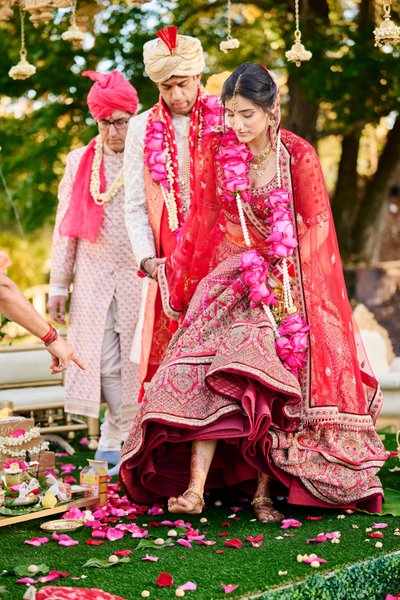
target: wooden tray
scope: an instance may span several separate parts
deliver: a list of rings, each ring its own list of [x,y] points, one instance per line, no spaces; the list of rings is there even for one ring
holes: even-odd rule
[[[87,496],[55,507],[51,509],[45,509],[44,510],[17,516],[4,516],[0,515],[0,527],[14,524],[36,519],[48,517],[64,512],[66,512],[71,508],[78,508],[95,506],[99,501],[99,497]]]

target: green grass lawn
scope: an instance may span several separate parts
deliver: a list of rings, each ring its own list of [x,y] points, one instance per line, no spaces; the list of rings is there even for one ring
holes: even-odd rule
[[[195,541],[190,549],[176,543],[170,547],[136,548],[141,540],[132,538],[129,533],[117,541],[106,541],[100,546],[87,545],[86,540],[91,537],[91,529],[86,527],[70,535],[79,542],[79,546],[61,547],[53,540],[39,547],[26,546],[23,540],[45,535],[39,528],[40,520],[0,528],[0,551],[1,569],[11,569],[18,565],[45,564],[52,570],[68,571],[71,576],[48,585],[60,585],[91,588],[96,587],[131,600],[140,599],[142,590],[148,590],[152,599],[175,598],[176,587],[190,581],[196,583],[198,589],[186,592],[185,597],[195,600],[211,600],[226,597],[237,599],[265,592],[264,599],[275,588],[313,577],[320,587],[319,591],[304,592],[304,596],[294,592],[280,591],[275,598],[334,599],[371,598],[383,599],[382,591],[394,594],[400,591],[400,575],[391,580],[388,575],[378,591],[371,591],[384,571],[385,562],[384,557],[400,551],[400,536],[394,534],[400,524],[400,517],[354,514],[338,518],[339,512],[284,506],[285,516],[299,520],[302,524],[301,528],[282,530],[279,524],[262,524],[255,521],[248,506],[236,513],[239,520],[232,519],[232,502],[224,502],[220,508],[211,501],[201,516],[207,518],[207,523],[200,523],[200,516],[188,516],[186,520],[209,540],[217,541],[214,546],[201,546]],[[372,563],[378,565],[376,575],[371,576],[368,591],[355,572],[348,592],[322,592],[320,575],[334,572],[348,565],[370,559],[381,559]],[[143,515],[134,521],[127,521],[147,528],[151,536],[165,539],[170,526],[155,526],[165,519],[173,521],[180,516],[166,514],[157,516]],[[132,550],[129,563],[122,563],[103,569],[83,567],[84,563],[91,558],[107,559],[115,550]],[[391,473],[390,469],[400,464],[397,458],[390,458],[380,474],[384,487],[400,491],[400,472]],[[16,576],[4,576],[0,581],[0,585],[4,586],[4,600],[16,600],[23,597],[26,586],[15,583]],[[340,530],[340,544],[324,543],[307,544],[306,540],[319,534]],[[317,570],[306,564],[297,562],[297,555],[314,553],[328,561]],[[84,465],[92,453],[79,447],[77,455],[57,460]],[[154,583],[161,572],[171,573],[174,583],[172,587],[160,588]],[[382,538],[369,538],[366,529],[377,523],[387,523],[387,528],[371,530],[384,533]],[[245,539],[249,536],[255,537],[263,533],[263,545],[256,549]],[[233,538],[241,540],[243,546],[239,549],[228,547],[223,543]],[[385,444],[389,450],[395,449],[394,435],[386,435]],[[231,593],[225,594],[220,584],[231,584],[238,587]],[[158,562],[142,561],[146,554],[158,557]],[[321,515],[323,520],[311,521],[305,517]],[[382,548],[375,547],[376,542],[382,542]],[[72,474],[79,480],[78,469]],[[84,577],[74,581],[71,577]],[[373,574],[369,565],[367,573]],[[219,536],[226,531],[228,536]]]

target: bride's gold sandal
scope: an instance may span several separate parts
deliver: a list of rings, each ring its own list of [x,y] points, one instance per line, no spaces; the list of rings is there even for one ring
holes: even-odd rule
[[[168,508],[170,512],[175,513],[180,513],[180,512],[188,514],[200,514],[205,504],[203,495],[198,491],[193,488],[189,488],[180,496],[192,504],[192,508],[189,510],[185,510],[185,507],[183,505],[179,510],[179,498],[170,498],[168,501]],[[187,497],[191,494],[196,497],[197,501],[193,502]],[[173,510],[173,505],[176,507]]]
[[[260,522],[278,522],[283,521],[284,515],[274,508],[271,498],[263,496],[257,496],[252,499],[251,505],[253,506],[254,513],[257,518]]]

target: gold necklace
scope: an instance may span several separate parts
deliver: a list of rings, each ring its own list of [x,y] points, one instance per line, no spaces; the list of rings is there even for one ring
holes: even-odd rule
[[[265,150],[258,154],[255,154],[251,160],[249,161],[249,165],[250,169],[254,172],[256,176],[261,177],[265,172],[267,159],[268,159],[271,153],[273,148],[271,143]]]

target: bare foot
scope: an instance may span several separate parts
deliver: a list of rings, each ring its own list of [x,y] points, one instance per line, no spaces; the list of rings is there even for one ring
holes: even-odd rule
[[[281,512],[274,508],[272,501],[270,498],[260,496],[256,496],[252,502],[254,513],[259,522],[279,522],[283,520],[284,516]]]
[[[168,508],[169,512],[174,513],[199,514],[201,513],[204,506],[204,501],[201,495],[197,493],[190,490],[187,490],[181,495],[177,497],[171,497],[168,501]]]

